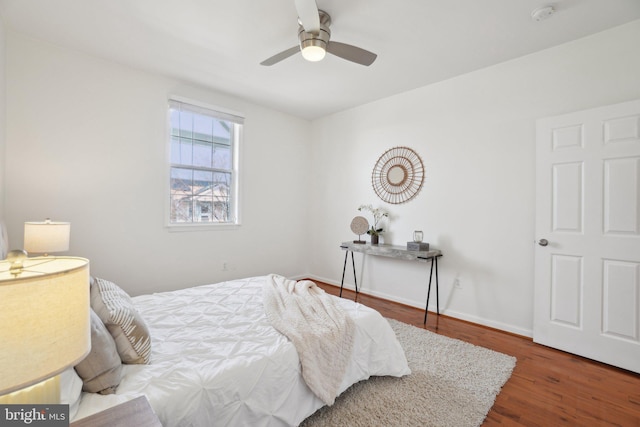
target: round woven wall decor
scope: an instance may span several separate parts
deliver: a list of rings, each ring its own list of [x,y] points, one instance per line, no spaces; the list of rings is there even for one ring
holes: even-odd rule
[[[382,154],[375,164],[372,174],[372,185],[375,192],[381,200],[393,204],[398,204],[406,202],[415,197],[422,187],[424,179],[424,169],[422,161],[418,154],[408,147],[395,147]]]

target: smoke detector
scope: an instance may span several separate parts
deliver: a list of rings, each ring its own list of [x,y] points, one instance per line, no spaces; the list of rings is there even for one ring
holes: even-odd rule
[[[540,21],[545,20],[552,16],[555,12],[555,10],[553,6],[546,6],[535,9],[531,12],[531,16],[534,21]]]

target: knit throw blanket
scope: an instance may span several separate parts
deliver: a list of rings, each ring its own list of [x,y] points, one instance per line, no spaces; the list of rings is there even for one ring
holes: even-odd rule
[[[352,353],[355,326],[353,321],[335,301],[313,282],[308,280],[298,281],[290,280],[278,275],[269,275],[263,289],[265,313],[273,327],[288,338],[294,345],[301,361],[303,378],[310,389],[316,395],[327,405],[332,405],[337,396]]]

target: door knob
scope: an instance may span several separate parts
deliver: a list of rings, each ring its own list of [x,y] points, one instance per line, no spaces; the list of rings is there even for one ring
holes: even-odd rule
[[[540,239],[538,242],[539,245],[542,246],[547,246],[549,242],[547,241],[549,240],[544,239]]]

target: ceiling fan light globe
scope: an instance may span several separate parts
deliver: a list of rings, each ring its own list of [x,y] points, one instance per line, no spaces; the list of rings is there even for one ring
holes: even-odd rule
[[[312,46],[307,46],[302,49],[302,55],[305,60],[312,62],[317,62],[322,60],[326,56],[326,51],[323,47],[311,45]]]
[[[302,55],[305,60],[313,62],[321,61],[326,54],[327,47],[331,33],[328,26],[322,24],[326,19],[321,21],[321,29],[318,34],[311,33],[304,30],[300,25],[298,35]]]

